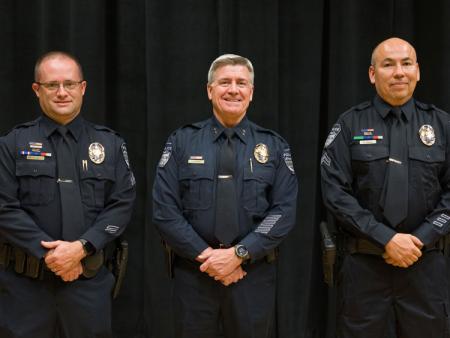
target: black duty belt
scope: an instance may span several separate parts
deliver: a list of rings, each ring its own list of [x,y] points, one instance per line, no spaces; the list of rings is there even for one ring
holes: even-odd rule
[[[385,252],[384,248],[377,245],[365,239],[359,238],[348,237],[346,240],[346,248],[349,254],[359,253],[364,254],[381,256]],[[424,252],[439,250],[443,251],[445,247],[445,237],[443,237],[434,244],[428,247],[425,247],[421,250]]]
[[[0,267],[6,269],[10,267],[13,268],[16,273],[30,278],[42,280],[49,276],[55,276],[47,267],[43,258],[40,259],[27,253],[22,249],[14,246],[8,243],[0,243]],[[104,262],[104,256],[103,249],[96,254],[86,257],[82,260],[83,270],[83,278],[93,278],[102,266]]]

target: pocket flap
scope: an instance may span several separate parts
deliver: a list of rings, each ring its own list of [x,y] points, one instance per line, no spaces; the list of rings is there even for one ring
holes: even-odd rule
[[[445,161],[445,152],[442,148],[438,147],[434,146],[436,147],[410,147],[409,150],[409,158],[416,160],[420,160],[420,161],[432,163],[435,162],[441,162]]]
[[[34,161],[29,161],[20,161],[16,162],[16,176],[20,177],[21,176],[31,176],[35,177],[37,176],[41,176],[56,177],[56,167],[54,162]]]
[[[186,166],[180,167],[179,176],[180,180],[191,179],[191,180],[202,179],[208,179],[213,180],[214,178],[214,169],[204,165],[193,164]]]
[[[351,154],[352,160],[359,161],[371,161],[378,160],[383,158],[387,158],[389,155],[389,150],[387,146],[383,145],[355,145],[351,147]]]
[[[81,180],[85,179],[89,179],[108,180],[115,181],[114,168],[111,166],[103,165],[99,166],[95,165],[90,165],[87,171],[81,170],[80,173],[80,178]]]

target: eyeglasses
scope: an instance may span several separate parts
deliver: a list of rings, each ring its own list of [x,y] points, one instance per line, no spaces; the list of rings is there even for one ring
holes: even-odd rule
[[[73,90],[77,88],[77,86],[83,82],[83,80],[81,81],[65,81],[61,83],[57,82],[36,82],[36,83],[50,91],[56,91],[60,89],[61,85],[63,86],[64,90]]]

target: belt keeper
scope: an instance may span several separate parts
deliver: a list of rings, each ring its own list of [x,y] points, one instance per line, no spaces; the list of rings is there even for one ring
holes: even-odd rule
[[[19,274],[23,274],[24,272],[25,266],[26,256],[25,252],[17,248],[14,248],[14,260],[15,260],[14,264],[14,268],[15,272]]]

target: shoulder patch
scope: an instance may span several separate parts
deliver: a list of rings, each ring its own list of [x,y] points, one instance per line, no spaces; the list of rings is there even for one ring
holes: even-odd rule
[[[166,165],[170,158],[172,153],[172,144],[171,142],[167,142],[164,149],[160,160],[158,164],[158,167],[162,168]]]
[[[126,145],[125,143],[122,143],[121,148],[123,157],[126,164],[128,168],[129,170],[130,168],[130,164],[127,150]]]
[[[295,172],[292,159],[290,148],[286,148],[285,150],[284,148],[283,155],[284,161],[288,169],[290,170],[291,174],[295,174]]]
[[[324,147],[326,148],[331,145],[334,140],[340,132],[341,130],[341,125],[337,123],[332,127],[332,128],[325,142],[325,143]]]

